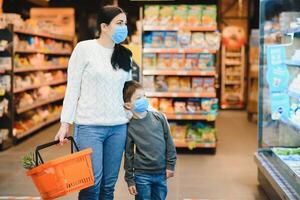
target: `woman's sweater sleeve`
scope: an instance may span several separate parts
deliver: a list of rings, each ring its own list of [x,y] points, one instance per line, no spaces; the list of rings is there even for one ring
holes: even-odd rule
[[[78,43],[74,49],[70,58],[68,66],[68,78],[67,87],[64,99],[62,112],[61,115],[61,122],[72,124],[74,122],[78,100],[80,95],[80,92],[82,76],[85,66],[86,63],[84,62],[85,56],[81,46],[80,47],[80,43]]]

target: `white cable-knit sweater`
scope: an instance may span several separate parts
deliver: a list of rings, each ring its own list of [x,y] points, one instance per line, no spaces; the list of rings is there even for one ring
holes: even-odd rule
[[[110,126],[123,124],[128,122],[123,104],[124,104],[122,91],[125,82],[131,79],[131,73],[121,69],[117,70],[114,70],[111,64],[111,58],[113,50],[102,46],[95,40],[88,40],[78,43],[74,49],[69,61],[68,72],[68,82],[61,115],[61,122],[66,122],[71,124],[74,122],[81,125],[99,125]]]

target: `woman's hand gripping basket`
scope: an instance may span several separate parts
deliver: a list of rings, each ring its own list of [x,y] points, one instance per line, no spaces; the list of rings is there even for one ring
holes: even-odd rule
[[[67,138],[71,141],[71,154],[44,163],[39,151],[59,143],[59,141],[55,141],[36,147],[35,156],[35,167],[28,171],[27,170],[27,175],[31,177],[35,185],[39,191],[43,199],[54,199],[65,195],[69,193],[83,189],[94,185],[94,179],[91,158],[92,149],[87,149],[80,151],[79,150],[72,136]],[[73,152],[74,147],[76,148],[77,152]]]

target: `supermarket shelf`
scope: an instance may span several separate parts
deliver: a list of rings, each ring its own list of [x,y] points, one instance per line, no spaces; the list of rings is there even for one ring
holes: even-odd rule
[[[151,97],[174,97],[191,98],[195,97],[202,98],[214,98],[216,97],[216,93],[212,93],[194,92],[146,92],[146,96]]]
[[[241,65],[242,63],[241,62],[233,63],[229,62],[225,62],[225,65],[231,66],[234,65]]]
[[[289,90],[288,93],[290,97],[293,97],[297,99],[300,99],[300,93],[298,92],[296,92]]]
[[[144,48],[143,51],[145,53],[209,53],[213,54],[217,53],[217,50],[200,49],[177,49],[169,48],[171,49],[163,48]]]
[[[54,70],[63,69],[67,69],[67,66],[60,66],[58,67],[36,67],[20,68],[15,68],[14,71],[16,73],[21,73],[25,72],[38,71]]]
[[[239,85],[242,83],[239,81],[225,81],[225,85]]]
[[[28,135],[40,129],[45,126],[57,121],[60,119],[60,115],[59,115],[57,116],[56,116],[37,125],[26,131],[22,133],[17,134],[15,137],[18,139],[19,139]]]
[[[198,143],[200,144],[196,144],[196,148],[215,148],[217,147],[216,143]],[[175,146],[178,148],[187,148],[189,147],[188,143],[184,142],[175,142]]]
[[[168,120],[202,120],[211,121],[215,121],[216,117],[217,116],[213,116],[213,118],[209,118],[211,117],[207,114],[169,114],[167,113],[166,115]]]
[[[73,41],[73,38],[72,37],[58,34],[53,34],[42,32],[35,31],[29,30],[15,29],[14,32],[17,33],[28,35],[35,36],[44,37],[54,39],[68,41]]]
[[[244,107],[244,105],[240,105],[242,104],[238,105],[226,105],[228,104],[224,105],[226,104],[221,104],[221,108],[224,109],[243,109]]]
[[[24,91],[36,89],[44,86],[48,86],[62,84],[67,82],[67,81],[65,78],[64,80],[54,81],[55,82],[46,83],[37,85],[29,86],[31,87],[22,88],[18,88],[14,89],[14,93],[17,93],[24,92]]]
[[[69,55],[72,53],[69,51],[53,51],[37,50],[29,50],[17,49],[16,48],[15,53],[26,53],[30,54],[37,53],[45,54],[58,55]]]
[[[168,75],[185,76],[215,76],[216,74],[216,72],[214,71],[208,72],[210,71],[205,72],[205,71],[182,70],[151,70],[146,69],[144,70],[143,71],[143,75]]]
[[[242,74],[238,72],[233,72],[233,73],[228,72],[227,71],[226,76],[240,76]]]
[[[217,30],[217,26],[184,26],[180,27],[172,26],[155,26],[145,25],[144,27],[143,25],[143,30],[146,31],[177,31],[181,30],[190,31],[215,31]]]
[[[292,127],[297,131],[299,132],[300,130],[300,125],[299,125],[291,120],[292,119],[281,119],[281,122],[287,125]]]
[[[227,57],[241,57],[242,54],[240,53],[229,53],[231,52],[228,53],[227,51],[226,56]]]
[[[59,95],[59,96],[52,98],[51,98],[44,100],[38,102],[28,106],[21,108],[17,109],[17,113],[20,114],[24,113],[25,112],[33,109],[36,108],[40,107],[44,105],[58,101],[63,99],[64,97],[64,95]]]
[[[288,60],[284,62],[286,63],[285,64],[292,66],[295,66],[300,67],[300,61]]]

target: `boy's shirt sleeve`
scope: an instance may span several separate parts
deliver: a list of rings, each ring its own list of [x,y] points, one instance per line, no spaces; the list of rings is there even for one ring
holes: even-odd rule
[[[125,161],[124,165],[125,173],[125,181],[127,182],[128,186],[128,187],[133,186],[135,185],[134,178],[134,170],[133,166],[134,156],[134,142],[131,136],[130,135],[129,128],[128,130],[126,142],[125,151]]]
[[[168,123],[167,118],[161,113],[163,120],[163,126],[166,144],[166,164],[167,162],[166,167],[167,169],[173,171],[175,170],[176,160],[177,159],[176,152],[176,148],[174,144],[174,142],[171,134],[170,127]]]

